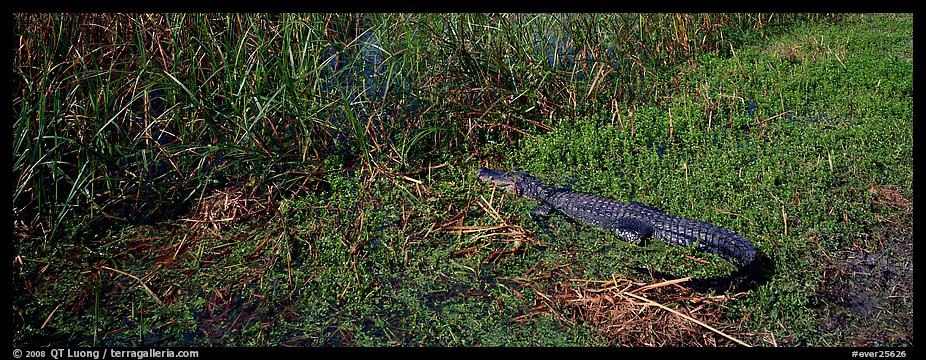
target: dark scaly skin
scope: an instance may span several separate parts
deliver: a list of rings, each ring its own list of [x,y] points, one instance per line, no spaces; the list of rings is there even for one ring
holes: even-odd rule
[[[743,267],[753,262],[756,256],[756,250],[748,241],[738,234],[724,228],[702,221],[668,215],[653,207],[638,203],[623,203],[607,198],[595,195],[574,192],[563,189],[551,189],[524,172],[507,172],[482,168],[477,172],[481,180],[493,183],[512,193],[539,201],[545,205],[554,208],[582,222],[601,228],[613,231],[625,241],[637,243],[651,236],[661,239],[670,244],[678,246],[689,246],[696,244],[698,249],[720,255],[738,266]]]

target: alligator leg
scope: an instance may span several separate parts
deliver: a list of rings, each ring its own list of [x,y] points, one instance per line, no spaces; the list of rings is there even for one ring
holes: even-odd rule
[[[538,205],[540,206],[533,207],[531,210],[532,213],[545,216],[551,214],[553,210],[553,208],[547,205]]]
[[[649,237],[654,233],[655,229],[653,225],[634,218],[627,217],[625,218],[619,218],[609,223],[603,225],[613,231],[624,241],[634,244],[639,244],[645,239]]]

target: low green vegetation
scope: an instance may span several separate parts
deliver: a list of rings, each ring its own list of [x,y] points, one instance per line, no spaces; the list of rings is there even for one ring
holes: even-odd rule
[[[77,15],[19,14],[15,15],[13,172],[14,256],[13,343],[18,346],[326,346],[585,346],[736,345],[738,341],[757,346],[912,346],[912,26],[912,14],[610,15]],[[514,197],[476,179],[478,167],[525,170],[548,184],[658,207],[667,213],[707,221],[740,233],[770,260],[770,280],[747,293],[699,293],[674,285],[630,291],[659,282],[649,271],[702,278],[730,273],[734,267],[718,257],[653,241],[637,246],[557,214],[541,215],[531,200]],[[640,296],[666,307],[644,306]]]

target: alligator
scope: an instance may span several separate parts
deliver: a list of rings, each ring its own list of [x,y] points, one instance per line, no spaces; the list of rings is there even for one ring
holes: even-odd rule
[[[753,245],[739,234],[722,227],[698,220],[672,216],[664,213],[658,209],[638,202],[624,203],[597,195],[575,192],[565,189],[548,187],[532,176],[517,170],[510,172],[480,168],[477,175],[483,181],[494,184],[504,190],[519,196],[523,196],[540,202],[544,208],[557,210],[583,223],[612,231],[622,240],[637,244],[650,237],[659,238],[671,245],[688,247],[694,245],[697,249],[716,254],[731,262],[744,272],[756,262],[756,250]]]

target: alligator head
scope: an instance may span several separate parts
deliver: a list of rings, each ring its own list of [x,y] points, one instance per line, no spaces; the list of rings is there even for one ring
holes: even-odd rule
[[[478,175],[481,180],[492,183],[506,191],[519,195],[517,183],[519,176],[515,173],[511,173],[503,171],[487,169],[488,168],[480,168],[478,171]]]

